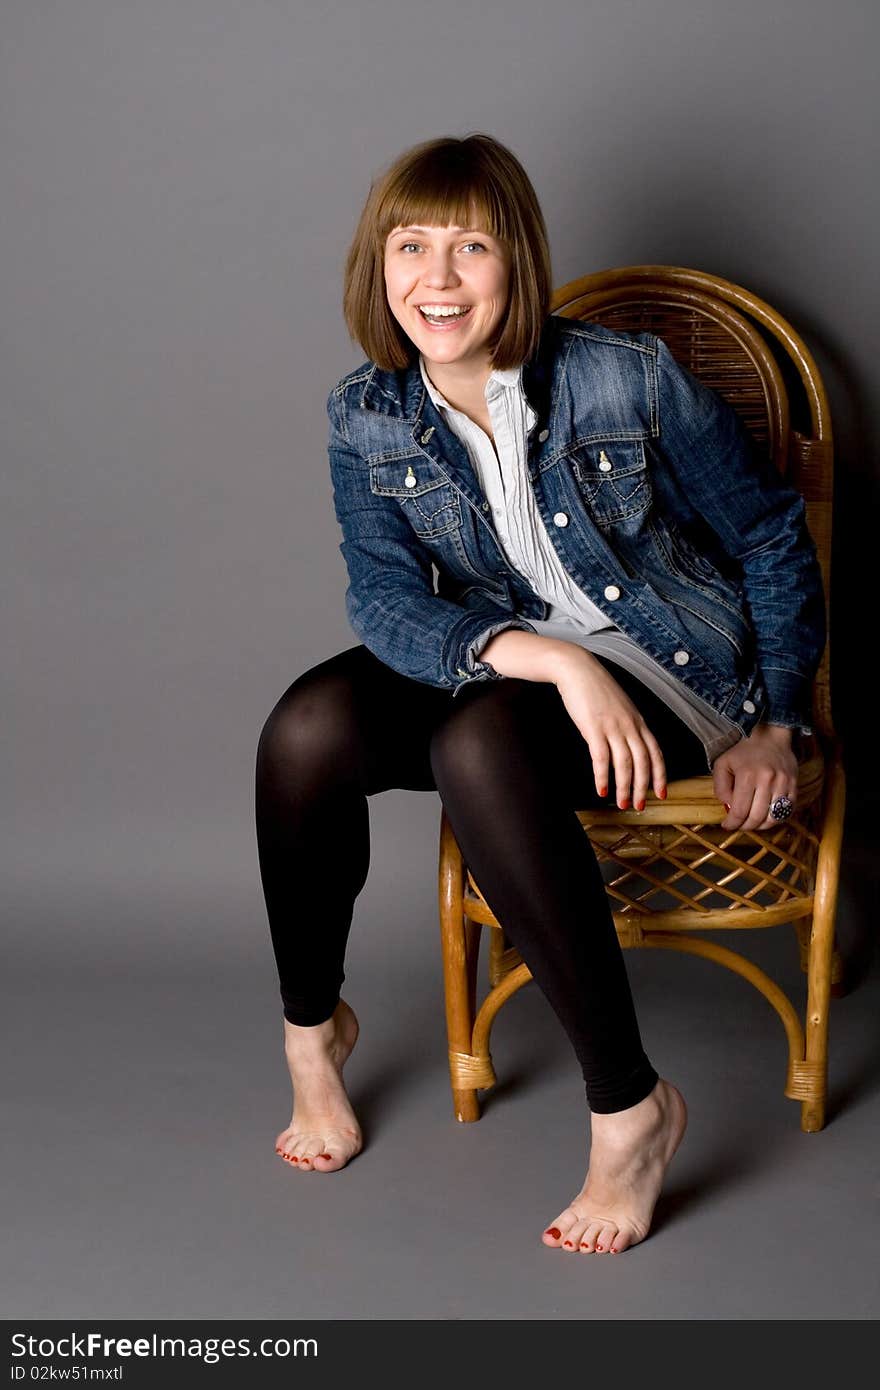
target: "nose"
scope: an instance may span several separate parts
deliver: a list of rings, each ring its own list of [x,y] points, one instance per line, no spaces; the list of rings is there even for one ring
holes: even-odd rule
[[[423,275],[423,280],[427,288],[439,289],[459,283],[459,278],[455,269],[451,251],[447,250],[440,250],[432,253],[429,263]]]

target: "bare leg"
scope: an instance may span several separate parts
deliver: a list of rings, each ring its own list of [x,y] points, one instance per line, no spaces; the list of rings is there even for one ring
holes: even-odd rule
[[[362,1148],[362,1134],[343,1084],[342,1071],[358,1037],[358,1022],[349,1005],[340,999],[332,1017],[324,1023],[311,1027],[298,1027],[284,1019],[285,1051],[294,1093],[294,1105],[290,1126],[279,1134],[276,1140],[276,1152],[300,1171],[334,1172],[345,1166]]]
[[[648,1097],[624,1111],[591,1115],[592,1136],[589,1167],[583,1188],[543,1234],[543,1243],[574,1253],[618,1253],[646,1238],[665,1173],[684,1135],[687,1121],[686,1105],[678,1089],[662,1078]]]

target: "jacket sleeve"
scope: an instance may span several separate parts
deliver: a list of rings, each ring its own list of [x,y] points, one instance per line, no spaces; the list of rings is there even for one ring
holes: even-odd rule
[[[738,563],[756,646],[756,656],[768,697],[763,721],[810,730],[812,684],[826,641],[825,604],[820,567],[805,519],[805,505],[800,493],[785,484],[774,465],[751,440],[733,408],[676,362],[663,340],[657,339],[657,363],[661,454],[673,470],[691,502],[717,536],[724,551]]]
[[[412,530],[393,497],[377,495],[370,488],[370,465],[351,445],[344,430],[344,413],[334,391],[326,402],[330,422],[329,457],[335,512],[344,537],[340,546],[350,579],[346,593],[346,611],[353,631],[373,654],[396,672],[427,684],[457,691],[474,680],[504,679],[489,663],[477,661],[476,654],[494,633],[509,627],[535,631],[525,619],[500,617],[496,607],[481,613],[440,597],[434,591],[431,556]]]

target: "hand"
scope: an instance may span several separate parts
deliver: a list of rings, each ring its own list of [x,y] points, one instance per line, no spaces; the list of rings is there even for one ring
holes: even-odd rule
[[[597,791],[600,796],[608,795],[609,763],[613,761],[618,808],[627,809],[631,801],[636,810],[643,810],[648,790],[652,784],[656,796],[665,800],[667,779],[664,759],[659,745],[633,702],[600,662],[584,649],[570,644],[570,655],[560,665],[555,682],[567,711],[589,746]]]
[[[781,824],[769,816],[769,806],[776,797],[784,795],[796,803],[798,778],[798,763],[791,746],[791,729],[759,723],[748,737],[744,738],[716,759],[712,768],[714,790],[718,799],[729,807],[728,814],[720,824],[725,829],[768,829]]]

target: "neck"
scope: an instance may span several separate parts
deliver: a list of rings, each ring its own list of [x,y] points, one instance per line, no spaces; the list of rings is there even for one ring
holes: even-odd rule
[[[458,408],[464,403],[485,399],[485,388],[493,369],[490,363],[486,362],[475,366],[467,363],[437,364],[424,357],[425,371],[436,388],[452,406]]]

